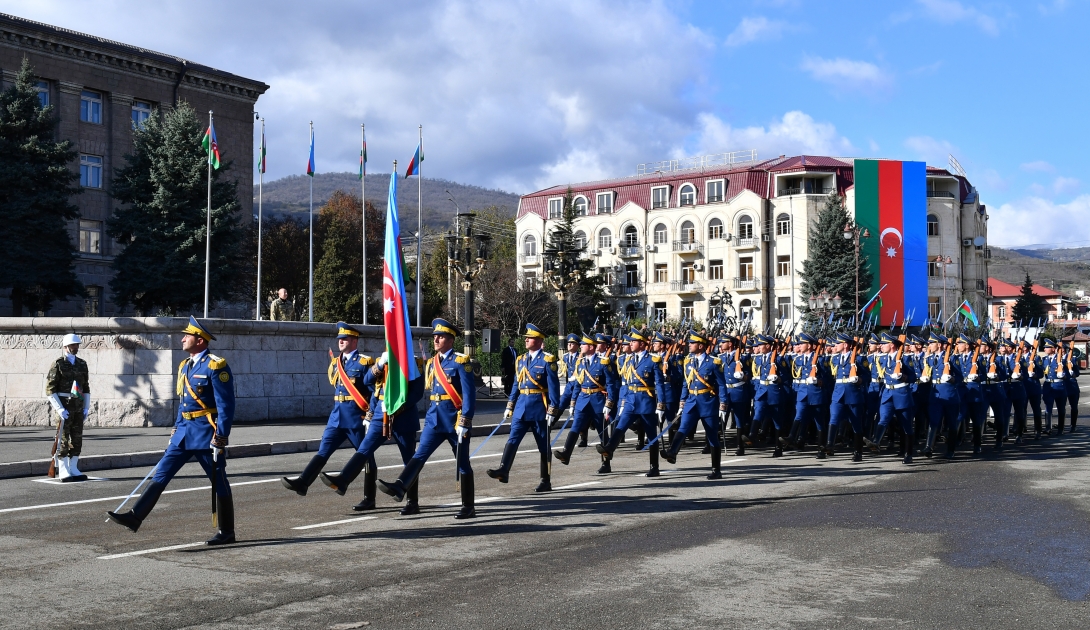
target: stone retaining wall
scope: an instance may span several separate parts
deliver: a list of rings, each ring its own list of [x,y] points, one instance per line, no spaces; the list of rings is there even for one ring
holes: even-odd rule
[[[64,334],[75,332],[84,340],[78,355],[89,363],[92,404],[87,426],[169,426],[175,421],[175,375],[178,364],[189,355],[180,350],[181,331],[188,322],[183,318],[0,318],[0,426],[53,424],[56,419],[44,397],[44,378],[52,362],[62,354],[61,343]],[[236,380],[236,422],[325,417],[329,413],[332,390],[326,375],[329,349],[336,349],[335,325],[325,323],[208,319],[205,326],[218,338],[211,345],[211,352],[227,359]],[[384,330],[381,326],[357,326],[362,332],[361,351],[375,356],[385,349]],[[427,339],[430,329],[413,329],[414,337]]]

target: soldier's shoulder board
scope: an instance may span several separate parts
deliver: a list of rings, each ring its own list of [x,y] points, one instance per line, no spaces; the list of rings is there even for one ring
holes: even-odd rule
[[[713,361],[716,366],[722,366],[723,364],[723,360],[718,357],[713,357]]]
[[[455,362],[461,364],[465,364],[469,359],[464,353],[454,353],[454,358]]]
[[[603,365],[609,365],[610,363],[610,358],[608,357],[600,357],[600,363]]]
[[[182,359],[179,364],[178,367],[179,371],[183,370],[188,360],[189,359]]]
[[[211,369],[216,370],[224,369],[227,365],[227,361],[223,358],[209,353],[209,365]]]
[[[543,352],[544,358],[544,360],[551,363],[556,362],[557,358],[556,356],[547,352],[545,352],[544,354]]]
[[[360,364],[363,366],[370,366],[376,363],[376,359],[368,355],[364,355],[360,354],[358,359]]]
[[[652,355],[652,359],[654,363],[658,363],[662,360],[660,356],[658,356]]]

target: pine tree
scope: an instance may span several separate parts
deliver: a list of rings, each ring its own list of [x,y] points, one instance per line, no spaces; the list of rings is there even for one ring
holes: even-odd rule
[[[170,112],[158,112],[147,119],[142,129],[134,129],[134,153],[126,156],[126,166],[119,170],[113,184],[113,197],[124,205],[118,207],[107,225],[108,233],[125,247],[114,261],[115,277],[111,282],[115,303],[132,304],[143,313],[154,313],[159,310],[174,314],[203,303],[206,247],[207,155],[201,147],[204,126],[190,106],[183,103]],[[212,238],[210,280],[210,301],[232,298],[233,275],[238,273],[239,243],[243,235],[236,218],[240,209],[236,183],[222,176],[231,164],[226,160],[220,169],[212,169]]]
[[[15,315],[20,316],[25,305],[32,314],[47,311],[54,300],[83,294],[83,289],[74,272],[75,250],[66,223],[79,216],[78,208],[70,203],[71,196],[78,193],[78,176],[70,167],[77,155],[68,141],[54,141],[55,116],[53,106],[42,108],[36,86],[37,78],[25,58],[13,86],[0,93],[0,223],[4,231],[4,246],[0,248],[0,288],[10,288]]]
[[[1036,319],[1044,319],[1047,315],[1047,303],[1044,298],[1033,292],[1033,283],[1028,273],[1027,273],[1019,295],[1011,311],[1011,322],[1023,322],[1026,326]]]
[[[587,243],[577,241],[575,223],[579,216],[575,207],[573,191],[569,188],[564,198],[561,217],[552,223],[552,228],[547,237],[546,250],[565,251],[567,260],[572,261],[573,267],[571,272],[577,275],[574,285],[567,291],[568,311],[577,311],[584,326],[588,325],[587,318],[593,319],[594,307],[604,299],[604,287],[608,279],[606,275],[596,273],[594,259],[584,256],[587,249]]]
[[[835,316],[849,319],[861,306],[854,295],[856,279],[854,239],[844,238],[845,226],[854,227],[854,222],[849,214],[842,196],[831,194],[818,212],[816,222],[809,227],[807,244],[808,259],[803,262],[801,274],[803,303],[800,307],[804,313],[810,313],[805,301],[812,295],[817,295],[825,289],[832,296],[839,295],[843,301]],[[860,250],[859,265],[859,302],[865,302],[872,277],[865,254]]]

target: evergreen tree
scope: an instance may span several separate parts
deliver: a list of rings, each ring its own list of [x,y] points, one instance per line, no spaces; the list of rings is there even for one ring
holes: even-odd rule
[[[854,240],[844,237],[845,226],[855,227],[841,196],[833,193],[818,212],[815,223],[810,226],[808,233],[808,259],[803,262],[801,274],[803,304],[799,306],[804,313],[810,312],[806,301],[810,295],[817,295],[826,289],[831,296],[839,295],[843,301],[835,316],[849,319],[860,307],[854,295],[856,278]],[[859,302],[865,302],[869,297],[866,292],[873,278],[864,252],[860,250],[859,265]]]
[[[1027,273],[1019,295],[1011,311],[1011,322],[1022,322],[1026,325],[1035,320],[1047,317],[1047,300],[1033,292],[1033,283],[1028,273]]]
[[[564,198],[561,217],[552,223],[552,228],[548,235],[545,250],[567,251],[565,258],[573,266],[570,272],[576,275],[575,284],[567,291],[567,304],[569,312],[578,312],[579,319],[583,327],[588,327],[593,320],[595,305],[604,300],[604,288],[608,279],[606,275],[597,273],[594,259],[584,255],[587,250],[587,242],[577,242],[575,222],[579,216],[575,207],[573,191],[569,188]],[[576,328],[569,323],[570,330]]]
[[[70,197],[79,192],[78,175],[69,168],[77,155],[69,142],[54,141],[55,118],[53,106],[42,108],[36,85],[37,79],[25,58],[13,86],[0,93],[0,224],[4,229],[4,246],[0,248],[0,288],[10,288],[15,316],[21,315],[24,305],[32,314],[47,311],[54,300],[83,294],[83,289],[74,272],[75,251],[66,223],[79,216],[78,208],[69,202]]]
[[[206,247],[207,155],[200,145],[205,129],[190,105],[183,103],[170,112],[158,112],[147,119],[142,129],[134,129],[134,152],[126,157],[126,166],[119,170],[113,184],[113,197],[124,205],[118,207],[107,225],[108,233],[125,247],[113,261],[115,276],[110,284],[117,304],[132,304],[144,314],[160,310],[175,314],[203,303]],[[240,209],[236,183],[223,177],[231,162],[224,162],[221,169],[212,169],[212,237],[210,283],[210,301],[233,298],[233,275],[238,272],[239,247],[243,235],[236,218]]]

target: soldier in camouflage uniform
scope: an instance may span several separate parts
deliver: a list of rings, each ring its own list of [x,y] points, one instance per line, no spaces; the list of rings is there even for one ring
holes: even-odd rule
[[[90,404],[87,362],[76,356],[81,342],[79,335],[69,334],[62,339],[64,354],[56,360],[50,369],[46,378],[45,393],[48,401],[58,416],[59,430],[59,443],[55,454],[57,477],[62,481],[83,481],[87,478],[78,470],[78,460],[82,449],[83,426]]]
[[[281,288],[278,292],[278,298],[271,303],[270,310],[270,319],[274,321],[294,321],[296,318],[294,305],[292,301],[288,300],[288,294],[286,288]]]

